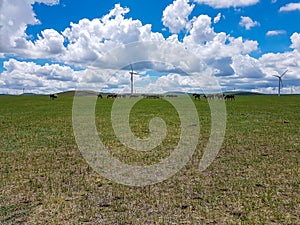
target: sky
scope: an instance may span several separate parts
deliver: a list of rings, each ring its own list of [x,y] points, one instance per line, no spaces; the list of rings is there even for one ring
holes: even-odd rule
[[[0,94],[20,94],[27,92],[42,94],[54,93],[71,90],[85,89],[103,92],[130,93],[130,71],[132,66],[137,75],[134,76],[134,93],[179,91],[192,92],[200,92],[217,84],[221,91],[253,91],[271,94],[276,94],[278,90],[278,76],[287,71],[282,78],[283,84],[281,92],[287,94],[300,92],[300,1],[272,0],[150,0],[137,1],[131,0],[90,0],[86,1],[68,0],[0,0]]]

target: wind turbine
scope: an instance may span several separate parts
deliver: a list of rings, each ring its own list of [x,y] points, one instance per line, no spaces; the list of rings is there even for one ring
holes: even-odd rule
[[[131,78],[131,95],[133,95],[133,75],[138,75],[138,73],[134,72],[133,69],[132,64],[130,64],[131,70],[130,72],[129,72],[131,76],[130,80]]]
[[[288,70],[285,71],[285,72],[280,75],[273,75],[273,76],[278,78],[279,79],[278,88],[278,96],[280,96],[280,89],[283,85],[282,81],[282,77],[286,74]]]

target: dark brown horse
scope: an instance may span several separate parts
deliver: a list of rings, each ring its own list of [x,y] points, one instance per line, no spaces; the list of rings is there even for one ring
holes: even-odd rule
[[[226,95],[224,98],[226,99],[235,100],[235,96],[232,94],[228,94],[230,95]]]
[[[102,94],[99,93],[97,96],[99,96],[97,97],[102,99],[103,98]]]
[[[198,99],[200,100],[200,96],[202,95],[194,93],[193,95],[195,100]]]
[[[50,94],[50,96],[49,96],[51,100],[57,99],[59,97],[55,94]]]
[[[118,95],[116,94],[109,94],[108,93],[107,98],[117,98]]]
[[[162,96],[155,94],[150,94],[148,95],[143,96],[146,98],[157,99],[158,99]]]

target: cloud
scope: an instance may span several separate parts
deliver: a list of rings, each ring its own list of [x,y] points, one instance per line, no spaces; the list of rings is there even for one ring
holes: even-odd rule
[[[216,33],[213,28],[211,22],[211,18],[206,15],[201,15],[196,18],[193,18],[191,22],[192,27],[188,34],[183,40],[183,44],[191,51],[199,57],[204,60],[208,60],[208,61],[212,58],[216,60],[222,58],[231,57],[237,54],[248,54],[258,49],[258,44],[256,41],[248,40],[244,40],[240,37],[236,38],[232,37],[224,32]]]
[[[186,28],[188,25],[188,17],[191,13],[193,10],[195,5],[192,5],[188,4],[189,0],[175,0],[172,4],[168,5],[163,12],[163,16],[162,21],[164,26],[165,26],[169,29],[171,33],[178,33],[182,30]]]
[[[140,20],[133,20],[132,18],[126,19],[124,18],[125,14],[129,12],[129,9],[123,8],[117,3],[114,8],[106,15],[100,19],[96,18],[92,20],[84,19],[81,20],[77,23],[71,23],[71,26],[63,31],[62,34],[68,43],[66,53],[60,58],[65,62],[82,66],[91,63],[113,49],[126,44],[141,41],[163,41],[165,40],[162,34],[153,32],[150,24],[143,25]]]
[[[120,6],[122,5],[118,4],[115,4],[114,8],[106,15],[102,17],[102,21],[105,23],[110,20],[113,19],[117,20],[118,21],[123,20],[124,15],[128,13],[129,13],[130,9],[128,8],[124,8]]]
[[[38,40],[35,43],[35,47],[43,52],[47,52],[46,53],[51,55],[62,54],[65,48],[64,47],[64,37],[57,32],[56,30],[51,29],[47,29],[43,31],[42,32],[42,36],[38,36]]]
[[[25,0],[21,1],[17,0],[1,0],[0,9],[0,52],[3,53],[11,53],[15,51],[14,49],[19,48],[18,43],[26,42],[27,36],[25,32],[28,25],[34,25],[40,23],[38,19],[36,18],[32,8],[32,6],[35,2],[42,3],[49,5],[53,5],[58,4],[59,0]]]
[[[295,33],[297,32],[293,33],[291,37],[290,38],[292,43],[291,48],[292,48],[296,49],[300,54],[300,33]]]
[[[211,25],[211,17],[210,17],[207,15],[201,15],[196,18],[197,17],[194,17],[191,23],[192,23],[192,27],[190,31],[189,31],[191,36],[192,36],[195,41],[201,43],[211,41],[216,35]]]
[[[59,4],[60,0],[31,0],[31,2],[43,3],[47,5],[51,6]]]
[[[279,12],[284,12],[291,11],[300,10],[300,3],[289,3],[283,6],[279,9]]]
[[[215,18],[214,17],[214,22],[215,24],[219,22],[221,18],[222,14],[220,13],[219,12]]]
[[[27,92],[44,93],[48,93],[74,89],[74,85],[76,84],[76,72],[68,66],[63,66],[56,64],[51,64],[39,65],[33,62],[24,62],[13,59],[9,59],[8,61],[5,61],[3,66],[5,71],[1,73],[0,80],[0,87],[3,89],[9,89],[17,91],[23,90],[23,87]]]
[[[248,55],[238,55],[231,58],[233,59],[232,66],[234,70],[236,75],[240,78],[248,78],[250,79],[255,78],[255,79],[264,77],[264,74],[260,68],[260,62],[256,59],[253,58]]]
[[[41,35],[38,35],[38,39],[33,42],[29,40],[22,39],[22,38],[15,41],[14,54],[25,58],[31,58],[35,59],[42,58],[53,58],[58,57],[63,54],[66,50],[64,43],[65,40],[63,36],[53,29],[46,29],[41,32]]]
[[[257,4],[260,1],[258,0],[218,0],[220,1],[212,0],[194,0],[194,2],[196,2],[200,4],[205,4],[210,6],[214,8],[222,8],[239,7],[244,7]]]
[[[267,36],[275,36],[279,35],[286,34],[286,31],[284,30],[271,30],[267,32],[266,35]]]
[[[76,66],[83,67],[87,64],[91,63],[106,52],[123,44],[140,41],[152,41],[154,40],[161,41],[165,40],[162,34],[153,32],[150,24],[143,25],[140,20],[126,19],[123,17],[131,10],[122,7],[117,3],[114,8],[106,15],[101,18],[96,18],[91,20],[87,19],[82,19],[77,23],[73,23],[61,33],[59,33],[53,29],[47,29],[41,32],[36,41],[30,41],[24,32],[28,23],[32,25],[34,20],[23,23],[21,31],[13,35],[9,38],[2,35],[0,40],[5,39],[6,41],[0,43],[0,51],[2,54],[6,52],[20,57],[37,59],[38,58],[53,59],[71,64]],[[34,15],[30,4],[28,10]],[[53,5],[57,1],[52,1]],[[46,3],[51,4],[49,0]]]
[[[253,27],[261,25],[258,23],[260,22],[254,21],[249,17],[247,17],[241,16],[241,22],[240,20],[239,25],[246,28],[246,30],[250,30]]]
[[[232,67],[232,57],[222,57],[224,58],[216,59],[212,58],[208,59],[205,60],[208,66],[212,67],[214,72],[214,75],[219,77],[232,76],[235,72]]]

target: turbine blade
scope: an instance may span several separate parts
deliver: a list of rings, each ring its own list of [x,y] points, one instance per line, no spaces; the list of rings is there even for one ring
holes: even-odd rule
[[[280,76],[282,77],[289,71],[287,70]]]
[[[133,73],[133,68],[131,63],[130,66],[131,70]]]

